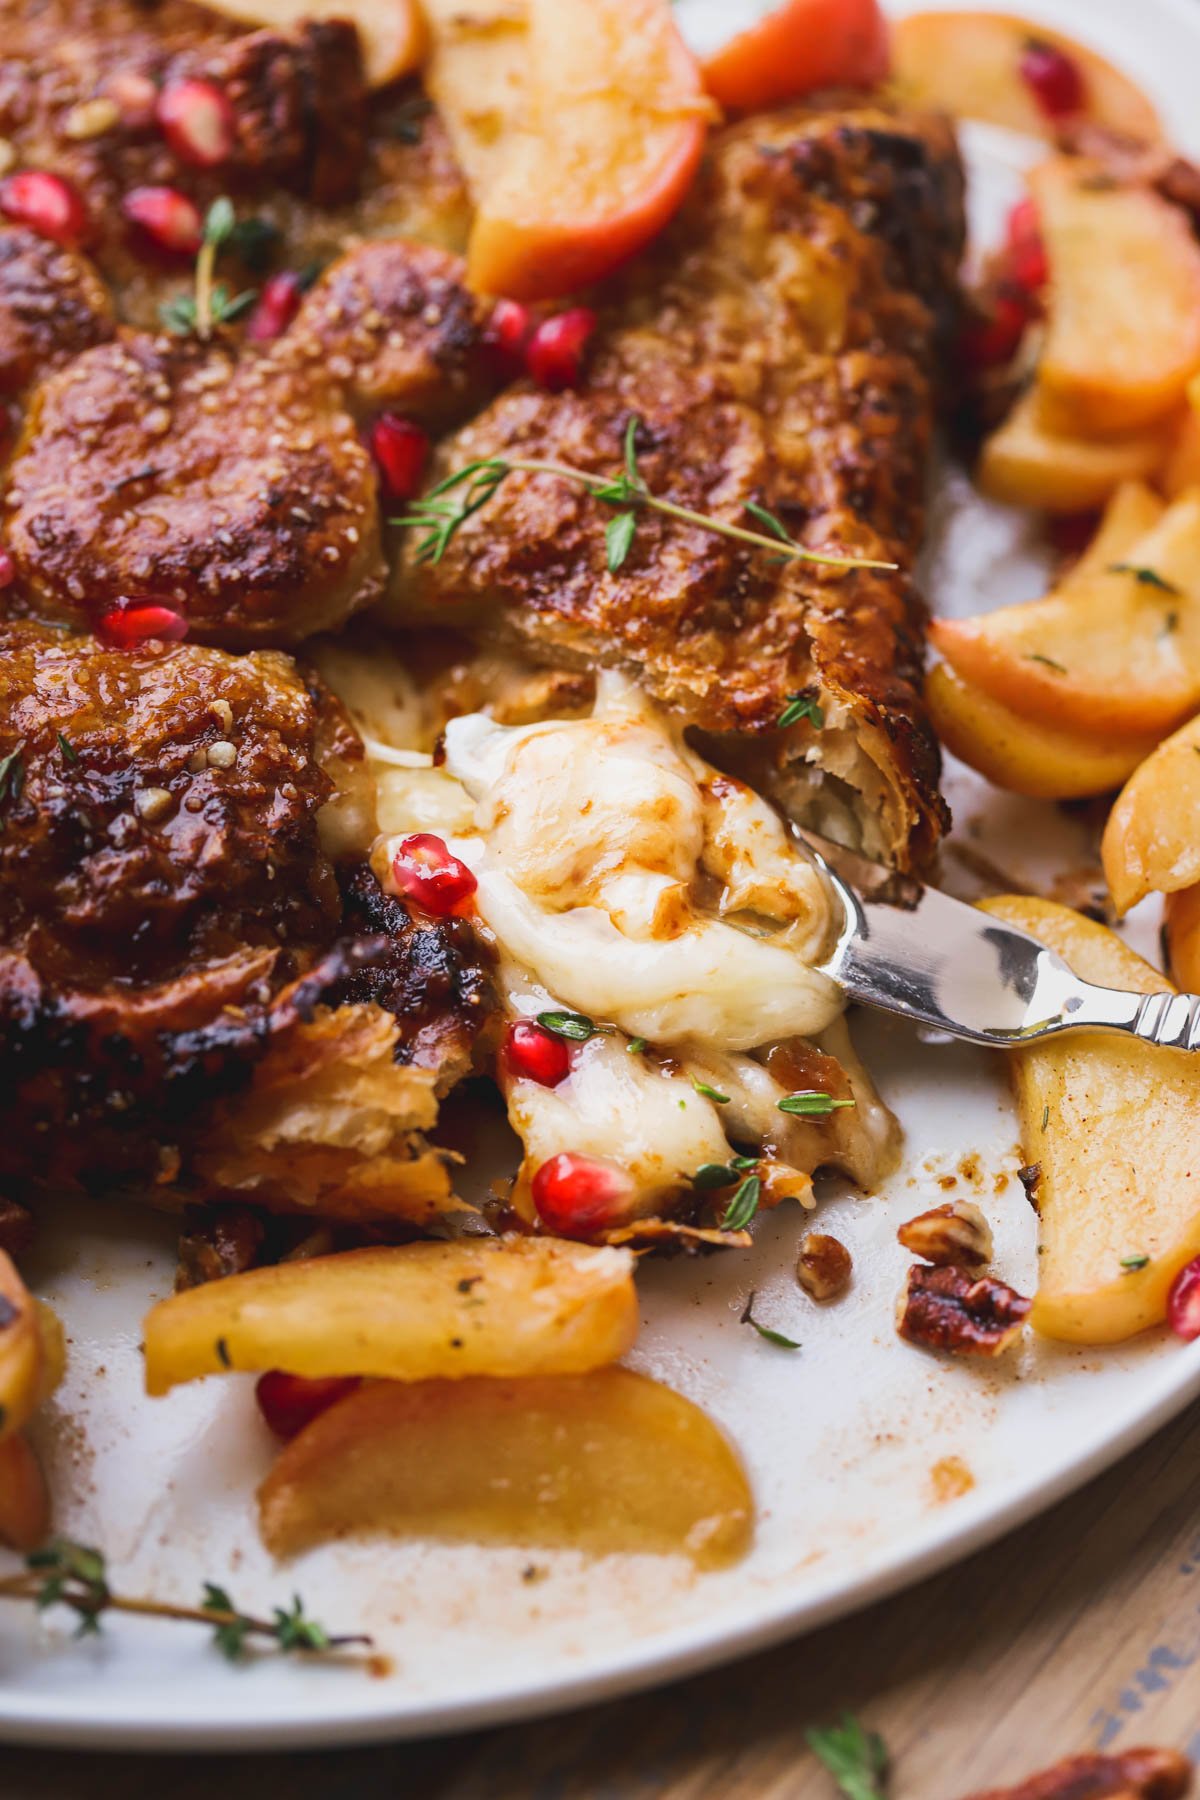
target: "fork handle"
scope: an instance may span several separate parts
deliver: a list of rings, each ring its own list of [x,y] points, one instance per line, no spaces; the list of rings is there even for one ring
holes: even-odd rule
[[[1077,995],[1070,996],[1063,1008],[1063,1025],[1069,1029],[1101,1029],[1121,1032],[1153,1045],[1192,1051],[1200,1048],[1200,996],[1163,991],[1142,995],[1111,990],[1079,982]]]

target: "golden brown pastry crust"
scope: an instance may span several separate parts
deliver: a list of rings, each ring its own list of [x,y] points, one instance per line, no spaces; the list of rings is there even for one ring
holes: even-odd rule
[[[927,859],[943,822],[936,748],[920,702],[922,610],[910,578],[923,524],[923,490],[934,415],[931,369],[955,317],[956,270],[963,234],[961,169],[949,124],[862,105],[839,111],[796,111],[747,121],[718,136],[691,199],[663,240],[600,297],[602,326],[582,386],[556,396],[520,383],[442,447],[439,474],[489,455],[546,458],[597,473],[616,473],[628,420],[637,415],[640,465],[653,490],[689,507],[743,524],[748,500],[769,506],[808,547],[898,562],[899,573],[837,573],[771,559],[699,530],[643,514],[630,558],[615,576],[606,569],[603,526],[611,512],[556,477],[516,474],[458,536],[441,564],[416,567],[410,550],[397,601],[401,613],[468,625],[545,663],[626,666],[656,697],[710,733],[733,739],[722,751],[739,761],[738,738],[756,740],[756,769],[784,794],[806,755],[820,760],[837,736],[775,730],[790,693],[819,689],[832,723],[850,732],[861,768],[834,771],[883,829],[879,850],[904,867]]]

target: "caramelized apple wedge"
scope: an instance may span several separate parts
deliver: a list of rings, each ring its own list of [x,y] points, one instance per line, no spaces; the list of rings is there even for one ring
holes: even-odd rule
[[[327,1410],[286,1446],[259,1491],[260,1530],[269,1551],[287,1557],[330,1539],[360,1533],[583,1550],[595,1554],[622,1552],[683,1553],[704,1569],[733,1561],[749,1543],[754,1508],[745,1472],[729,1441],[697,1406],[653,1380],[620,1367],[574,1376],[411,1384],[371,1383]]]
[[[678,34],[667,0],[472,0],[424,0],[433,44],[425,81],[444,119],[477,208],[468,251],[469,278],[476,289],[530,300],[562,295],[604,276],[654,237],[678,207],[690,184],[703,147],[712,102],[704,95],[699,70]]]
[[[931,629],[931,639],[956,673],[1012,710],[1039,723],[1095,736],[1113,733],[1131,737],[1164,736],[1200,704],[1200,490],[1192,490],[1169,507],[1155,527],[1130,548],[1124,560],[1041,600],[1003,608],[973,620],[938,620]]]
[[[1200,1059],[1186,1052],[1164,1050],[1115,1036],[1080,1033],[1012,1054],[1024,1159],[1039,1171],[1035,1194],[1040,1216],[1039,1280],[1030,1321],[1044,1336],[1097,1345],[1127,1338],[1165,1319],[1168,1290],[1177,1272],[1200,1251]],[[1029,932],[1058,952],[1081,977],[1107,986],[1144,993],[1169,990],[1167,980],[1107,929],[1059,905],[1034,898],[1005,897],[984,902],[984,910]]]
[[[47,1355],[39,1306],[22,1281],[9,1257],[0,1250],[0,1441],[21,1429],[54,1382],[48,1380]]]
[[[780,0],[763,15],[737,32],[702,63],[705,86],[723,108],[741,111],[764,111],[823,88],[876,86],[889,72],[889,28],[877,0]]]
[[[1106,794],[1117,788],[1157,746],[1157,736],[1109,738],[1064,730],[1020,715],[942,663],[928,671],[925,697],[936,734],[945,747],[1000,788],[1037,799],[1066,800]]]
[[[632,1344],[638,1327],[631,1252],[547,1239],[516,1237],[416,1243],[354,1251],[255,1269],[172,1295],[152,1308],[144,1324],[146,1391],[157,1396],[179,1383],[230,1370],[260,1372],[273,1369],[308,1377],[361,1375],[416,1381],[433,1377],[504,1376],[582,1372],[618,1359]]]
[[[1191,487],[1200,487],[1200,381],[1193,381],[1189,386],[1189,406],[1179,421],[1161,477],[1161,486],[1168,499],[1175,499]]]
[[[1021,73],[1022,60],[1032,39],[1062,51],[1078,71],[1083,91],[1082,117],[1134,138],[1152,140],[1161,136],[1161,126],[1151,101],[1131,79],[1095,52],[1065,36],[1015,15],[962,10],[914,13],[896,21],[893,30],[893,61],[896,78],[905,98],[964,117],[979,119],[1031,135],[1053,138],[1055,121],[1038,102],[1033,88]]]
[[[1177,420],[1122,436],[1103,438],[1064,434],[1048,416],[1041,387],[1036,384],[1018,402],[1002,425],[984,443],[975,474],[984,494],[1003,503],[1036,508],[1055,514],[1087,511],[1102,507],[1122,482],[1151,480],[1169,457],[1179,425]]]
[[[1200,884],[1200,739],[1200,720],[1197,716],[1164,741],[1130,778],[1110,814],[1102,841],[1102,859],[1107,882],[1118,912],[1123,914],[1151,892],[1169,893]]]
[[[1180,409],[1190,378],[1200,369],[1200,250],[1186,212],[1147,187],[1117,185],[1088,159],[1058,157],[1033,170],[1029,180],[1049,261],[1051,279],[1047,327],[1038,369],[1039,384],[1052,418],[1066,435],[1112,435],[1149,427]]]
[[[363,64],[368,81],[373,88],[385,85],[417,69],[426,48],[426,35],[418,0],[210,0],[213,10],[242,23],[291,31],[306,20],[335,19],[348,21],[356,26],[362,47]]]

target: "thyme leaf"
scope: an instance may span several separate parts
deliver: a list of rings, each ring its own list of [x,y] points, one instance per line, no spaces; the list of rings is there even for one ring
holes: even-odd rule
[[[778,720],[778,728],[786,728],[802,720],[809,720],[814,730],[820,731],[824,727],[825,719],[824,712],[814,696],[802,693],[792,693],[787,696],[787,703]]]
[[[1109,572],[1126,574],[1131,576],[1140,584],[1177,597],[1182,593],[1179,587],[1162,576],[1151,567],[1119,562],[1109,565]]]
[[[726,1210],[719,1222],[721,1228],[732,1231],[743,1230],[757,1213],[763,1187],[760,1179],[755,1173],[746,1176],[732,1197]]]
[[[537,1023],[553,1034],[571,1041],[584,1042],[600,1032],[601,1028],[591,1019],[585,1015],[563,1011],[548,1011],[537,1014]]]
[[[693,1077],[692,1084],[695,1091],[702,1096],[719,1105],[725,1105],[730,1103],[731,1097],[710,1085]]]
[[[804,1117],[827,1117],[836,1110],[856,1106],[855,1099],[836,1099],[828,1093],[820,1090],[806,1090],[787,1095],[777,1102],[777,1109],[786,1114]]]
[[[637,524],[636,514],[632,511],[626,511],[615,515],[607,524],[605,529],[607,566],[610,573],[618,573],[627,559],[633,543]]]
[[[323,1626],[306,1616],[299,1596],[294,1596],[291,1608],[276,1608],[270,1620],[240,1611],[222,1586],[205,1582],[201,1605],[193,1607],[122,1595],[110,1587],[105,1556],[99,1550],[59,1537],[26,1557],[24,1572],[0,1580],[0,1598],[31,1602],[39,1611],[62,1605],[76,1614],[78,1636],[100,1633],[102,1615],[112,1611],[207,1625],[212,1629],[214,1646],[233,1662],[242,1658],[248,1639],[266,1639],[282,1652],[329,1652],[351,1647],[370,1647],[372,1640],[364,1635],[330,1635]]]
[[[753,1315],[753,1304],[757,1294],[753,1290],[748,1299],[744,1310],[740,1317],[740,1323],[750,1325],[763,1340],[777,1347],[791,1351],[799,1350],[801,1346],[798,1342],[787,1337],[783,1334],[761,1324]]]
[[[501,484],[513,473],[544,474],[575,485],[599,502],[635,513],[642,509],[652,510],[677,521],[755,548],[770,550],[783,561],[798,560],[840,569],[867,568],[894,571],[895,563],[815,552],[795,542],[776,518],[751,501],[744,510],[768,529],[758,532],[680,505],[652,492],[636,465],[636,436],[641,421],[635,415],[628,421],[623,442],[623,469],[611,479],[563,463],[531,458],[493,458],[471,461],[442,480],[391,524],[416,530],[420,534],[414,554],[419,565],[441,561],[461,527],[492,500]],[[609,566],[615,573],[627,557],[635,526],[622,524],[615,540],[606,532]]]
[[[810,1729],[806,1734],[809,1747],[833,1777],[846,1800],[885,1800],[888,1761],[886,1748],[879,1734],[865,1730],[853,1714],[847,1713],[839,1725],[823,1729]]]

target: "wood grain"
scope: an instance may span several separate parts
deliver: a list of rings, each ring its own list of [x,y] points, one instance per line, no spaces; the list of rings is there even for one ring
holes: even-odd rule
[[[894,1759],[893,1800],[958,1800],[973,1789],[1007,1783],[1074,1750],[1148,1743],[1200,1753],[1200,1411],[1192,1412],[1073,1499],[957,1568],[804,1640],[654,1693],[558,1718],[455,1739],[290,1757],[98,1756],[0,1748],[0,1795],[10,1800],[261,1800],[592,1800],[832,1800],[836,1790],[805,1747],[804,1730],[853,1708],[888,1741]]]

